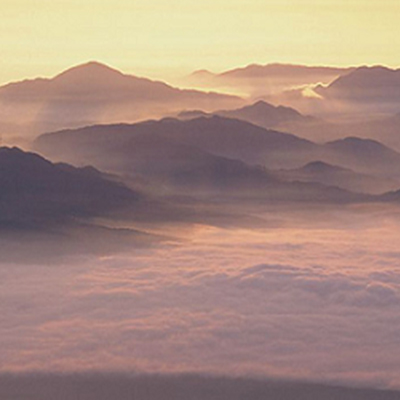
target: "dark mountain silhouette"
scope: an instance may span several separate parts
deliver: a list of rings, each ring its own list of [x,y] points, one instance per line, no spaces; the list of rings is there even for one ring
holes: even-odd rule
[[[0,127],[3,135],[28,135],[69,127],[75,127],[98,123],[131,122],[152,117],[159,117],[186,107],[199,108],[210,111],[224,107],[232,107],[242,104],[242,100],[237,97],[212,93],[208,93],[192,90],[180,90],[161,82],[124,74],[114,69],[96,62],[92,62],[66,70],[52,79],[37,79],[8,84],[0,88],[0,118],[2,122]]]
[[[345,189],[351,191],[362,193],[377,194],[387,192],[400,187],[400,182],[393,180],[379,178],[364,174],[357,173],[349,169],[331,165],[321,161],[314,161],[300,168],[291,170],[282,170],[277,172],[277,176],[283,179],[292,181],[311,182],[316,182]]]
[[[114,211],[141,201],[141,196],[120,184],[108,180],[99,172],[92,168],[76,168],[62,164],[54,164],[36,154],[24,152],[17,148],[1,147],[0,152],[0,184],[1,188],[0,203],[0,227],[3,228],[43,226],[62,223],[76,219],[107,215]]]

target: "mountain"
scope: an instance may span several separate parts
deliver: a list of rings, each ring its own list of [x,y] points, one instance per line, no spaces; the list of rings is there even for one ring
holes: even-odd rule
[[[323,119],[305,115],[293,108],[280,105],[276,106],[263,100],[259,100],[253,104],[239,108],[230,110],[220,110],[210,113],[200,110],[189,110],[181,111],[176,117],[182,120],[186,120],[195,119],[201,117],[210,117],[213,115],[242,120],[267,129],[272,129],[284,132],[289,132],[299,137],[310,141],[322,143],[345,137],[351,135],[352,131],[350,129],[344,130],[345,124],[341,124],[328,122]],[[360,129],[357,136],[363,136]]]
[[[101,169],[121,176],[128,180],[137,179],[150,182],[149,187],[158,194],[185,194],[202,198],[218,196],[226,199],[227,204],[235,199],[262,199],[270,201],[290,202],[297,201],[332,201],[336,202],[365,201],[363,197],[338,188],[328,187],[320,183],[294,182],[285,181],[262,166],[250,165],[244,161],[254,162],[257,157],[270,157],[271,161],[296,150],[301,151],[301,146],[308,149],[317,145],[295,138],[291,135],[266,130],[244,122],[220,117],[212,117],[182,122],[178,120],[169,119],[129,125],[96,126],[47,134],[38,138],[35,143],[37,149],[49,156],[76,164],[89,163]],[[294,152],[289,158],[295,158]]]
[[[394,149],[399,152],[400,150],[400,113],[395,113],[397,114],[384,117],[374,118],[370,118],[364,121],[341,123],[326,125],[322,129],[314,130],[315,134],[326,133],[332,138],[344,137],[352,135],[358,137],[372,139],[380,142]],[[299,132],[301,137],[305,131]],[[312,130],[308,129],[308,133]]]
[[[218,111],[217,111],[213,113],[208,113],[202,110],[186,110],[179,112],[175,117],[181,120],[185,120],[196,119],[202,117],[210,117],[214,115],[218,115]]]
[[[400,165],[400,154],[377,141],[373,140],[354,137],[349,137],[329,142],[322,146],[321,145],[323,160],[329,163],[342,166],[353,169],[360,172],[369,173],[391,177],[398,178],[398,173]]]
[[[251,105],[236,109],[230,110],[221,110],[208,114],[203,111],[198,110],[188,111],[184,111],[178,114],[178,117],[182,119],[193,119],[203,116],[218,115],[224,117],[242,120],[269,129],[273,128],[276,129],[283,128],[283,130],[292,123],[303,124],[310,124],[317,120],[316,119],[308,116],[304,116],[296,110],[292,108],[283,106],[276,106],[261,100]]]
[[[62,144],[62,150],[56,157],[69,160],[75,163],[89,162],[106,171],[143,182],[149,182],[149,187],[155,187],[162,192],[171,187],[185,191],[189,190],[192,194],[197,191],[202,192],[209,190],[222,190],[226,192],[231,192],[245,187],[254,189],[258,185],[266,185],[272,180],[263,169],[258,167],[251,167],[240,161],[214,155],[194,146],[183,144],[157,134],[152,135],[144,131],[134,133],[126,125],[108,126],[87,128],[68,138],[69,132],[60,133],[54,140]],[[39,148],[50,147],[47,139],[54,139],[50,136],[39,140]],[[49,154],[55,153],[50,150],[45,152]]]
[[[214,74],[207,71],[196,71],[185,80],[191,84],[213,88],[222,88],[240,91],[254,98],[282,91],[301,86],[314,85],[319,83],[328,84],[342,75],[352,71],[352,68],[344,68],[326,67],[285,64],[274,63],[265,65],[253,64],[247,66],[226,71],[219,74]]]
[[[234,110],[221,111],[216,113],[222,116],[244,120],[257,125],[267,128],[267,129],[278,126],[286,122],[299,121],[307,121],[312,118],[303,116],[299,112],[292,108],[281,106],[274,106],[264,101],[258,101],[252,105]]]
[[[320,86],[315,88],[315,91],[325,99],[331,102],[338,102],[343,103],[345,107],[355,109],[358,107],[360,111],[372,110],[376,113],[394,113],[400,111],[398,106],[400,99],[400,69],[392,69],[381,66],[376,66],[372,67],[361,67],[356,69],[348,74],[338,78],[326,87]]]
[[[229,70],[218,75],[222,78],[250,79],[255,78],[279,78],[286,77],[291,80],[305,84],[310,83],[314,83],[320,81],[328,81],[332,80],[332,77],[338,76],[351,71],[351,68],[342,68],[323,66],[312,66],[289,64],[274,63],[265,65],[253,64],[240,68]]]
[[[337,166],[331,165],[321,161],[314,161],[298,169],[286,170],[281,170],[276,172],[278,177],[289,181],[312,182],[321,183],[325,185],[338,187],[343,189],[360,193],[379,194],[391,191],[400,187],[400,182],[394,180],[384,179],[364,174],[357,173],[349,169]]]
[[[47,155],[57,159],[63,159],[64,156],[76,163],[76,153],[82,153],[86,138],[90,138],[92,148],[86,147],[84,157],[90,157],[98,146],[108,146],[111,153],[116,146],[122,146],[131,141],[139,142],[136,148],[140,148],[142,142],[146,140],[146,148],[161,148],[160,153],[165,152],[172,146],[190,146],[217,156],[239,160],[254,165],[260,164],[269,167],[292,165],[296,166],[304,164],[304,159],[308,161],[309,153],[318,148],[314,143],[298,138],[293,135],[265,129],[243,121],[215,116],[183,121],[170,118],[157,121],[151,121],[130,125],[96,126],[78,130],[68,130],[40,136],[35,142],[35,148]]]
[[[375,140],[399,152],[400,152],[400,113],[395,114],[387,116],[377,116],[373,114],[364,114],[359,118],[353,115],[350,119],[327,121],[321,118],[307,117],[304,119],[296,119],[286,122],[284,122],[272,128],[291,133],[305,139],[320,143],[342,139],[349,137],[356,137]],[[179,113],[179,117],[183,119],[189,119],[208,114],[203,112],[194,110]],[[262,121],[259,122],[253,121],[253,123],[262,126]]]
[[[238,97],[192,90],[181,90],[160,82],[124,74],[112,68],[96,62],[91,62],[67,70],[51,79],[37,79],[8,84],[0,88],[0,133],[4,136],[27,136],[69,127],[76,127],[98,123],[131,122],[152,117],[157,117],[186,108],[199,108],[210,111],[224,107],[232,107],[242,105],[242,100]]]
[[[89,163],[107,171],[123,175],[128,171],[135,176],[143,176],[163,182],[167,180],[171,183],[192,184],[197,187],[208,186],[233,186],[239,183],[243,185],[249,184],[253,181],[264,184],[271,179],[263,168],[247,166],[244,162],[247,154],[254,161],[252,157],[254,144],[258,145],[259,151],[268,151],[272,145],[278,150],[286,151],[289,146],[294,147],[304,145],[302,141],[289,135],[266,131],[258,127],[239,121],[215,117],[182,122],[171,118],[158,121],[152,121],[131,125],[114,125],[96,126],[75,130],[70,130],[42,135],[35,142],[35,149],[56,159],[69,161],[75,164]]]
[[[382,142],[390,147],[393,147],[395,150],[400,152],[400,113],[397,113],[388,117],[371,120],[354,124],[349,124],[345,127],[347,131],[357,132],[358,135],[377,140]]]
[[[141,195],[122,185],[106,179],[104,175],[92,168],[75,168],[69,165],[61,164],[54,164],[36,154],[25,152],[17,148],[0,147],[0,227],[42,227],[69,222],[78,219],[87,219],[99,216],[106,216],[113,212],[141,202]]]
[[[400,190],[396,190],[398,191],[393,191],[386,193],[381,196],[380,195],[380,199],[384,201],[400,203]]]
[[[92,156],[99,145],[103,149],[108,148],[110,156],[105,156],[101,163],[107,167],[120,162],[117,155],[113,158],[114,150],[128,145],[135,146],[135,156],[139,160],[146,157],[148,149],[159,149],[157,159],[174,159],[178,160],[182,157],[188,157],[187,147],[209,153],[215,156],[239,160],[250,165],[259,165],[271,169],[290,169],[297,168],[316,160],[352,169],[356,172],[395,178],[400,167],[400,154],[376,141],[357,138],[348,138],[319,145],[290,134],[265,129],[247,122],[218,116],[212,116],[183,121],[170,118],[157,121],[151,121],[135,124],[95,126],[77,130],[67,130],[40,136],[35,142],[35,149],[56,160],[65,160],[74,164],[85,163],[93,163]],[[148,166],[145,159],[146,168],[156,168],[157,163],[155,158],[153,166]],[[175,153],[179,147],[179,158]],[[86,145],[89,140],[90,146]]]
[[[195,82],[197,83],[202,82],[206,84],[215,78],[216,74],[210,71],[205,69],[203,69],[195,71],[185,78],[190,82]]]

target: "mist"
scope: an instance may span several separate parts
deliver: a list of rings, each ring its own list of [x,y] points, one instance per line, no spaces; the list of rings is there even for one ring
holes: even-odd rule
[[[22,81],[0,87],[0,133],[11,147],[0,147],[0,397],[11,400],[84,399],[262,399],[399,399],[400,381],[399,347],[400,313],[400,161],[397,106],[399,70],[381,67],[342,68],[276,64],[252,65],[218,74],[203,71],[190,77],[215,90],[231,88],[241,96],[190,89],[126,74],[95,61],[64,70],[53,78]]]
[[[31,259],[28,251],[25,259],[2,261],[0,269],[2,313],[1,334],[2,356],[0,370],[5,373],[72,373],[94,371],[107,373],[111,371],[145,373],[192,373],[293,379],[384,388],[399,388],[398,347],[400,284],[398,241],[400,225],[395,222],[399,211],[375,206],[348,209],[281,211],[278,219],[275,211],[262,215],[266,226],[222,227],[197,224],[175,235],[175,239],[148,246],[102,250],[101,254],[71,252],[58,257]],[[52,243],[45,240],[34,243],[37,255]]]

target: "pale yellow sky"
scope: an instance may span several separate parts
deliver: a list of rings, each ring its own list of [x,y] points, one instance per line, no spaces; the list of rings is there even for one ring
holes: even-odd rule
[[[371,64],[400,65],[400,26],[398,22],[400,13],[400,0],[150,0],[0,0],[0,83],[34,76],[51,76],[68,67],[91,60],[97,60],[134,74],[165,78],[203,68],[219,71],[253,63],[283,62],[313,64],[350,65]]]

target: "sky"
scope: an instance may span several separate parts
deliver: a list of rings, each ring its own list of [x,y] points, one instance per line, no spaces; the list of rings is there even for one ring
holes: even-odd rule
[[[123,0],[117,2],[110,0],[0,0],[0,83],[38,76],[52,76],[71,66],[91,60],[97,60],[134,74],[166,79],[202,68],[219,71],[254,63],[285,62],[292,63],[341,65],[383,64],[394,67],[400,65],[400,55],[395,51],[400,45],[400,26],[398,22],[400,3],[396,0],[205,0]]]

